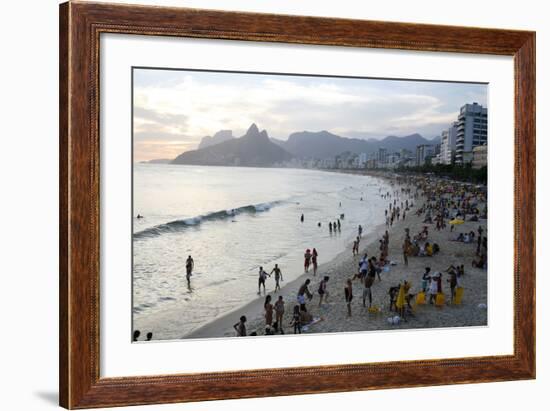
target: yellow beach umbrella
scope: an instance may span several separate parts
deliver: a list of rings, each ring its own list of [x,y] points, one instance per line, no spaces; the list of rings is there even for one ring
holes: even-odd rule
[[[449,224],[453,225],[457,225],[464,224],[464,220],[456,219],[454,219],[450,221]]]

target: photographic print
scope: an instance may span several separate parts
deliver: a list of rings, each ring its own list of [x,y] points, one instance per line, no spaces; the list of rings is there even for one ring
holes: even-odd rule
[[[132,173],[132,317],[134,342],[207,338],[290,336],[339,332],[372,332],[426,328],[487,326],[487,159],[488,143],[487,83],[475,83],[196,70],[134,67],[132,73],[133,146]]]

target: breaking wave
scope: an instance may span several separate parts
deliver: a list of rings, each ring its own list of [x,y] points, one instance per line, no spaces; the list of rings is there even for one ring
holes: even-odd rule
[[[222,210],[213,212],[198,216],[172,221],[152,227],[143,230],[133,234],[133,239],[140,239],[160,236],[160,235],[168,233],[173,233],[189,227],[196,226],[206,221],[223,220],[233,217],[240,214],[253,214],[268,211],[273,207],[282,204],[284,201],[272,201],[274,202],[261,203],[252,205],[248,205],[232,209]]]

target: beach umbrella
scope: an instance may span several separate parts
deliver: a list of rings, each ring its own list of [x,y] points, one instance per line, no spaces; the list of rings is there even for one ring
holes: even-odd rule
[[[449,224],[453,225],[457,225],[464,224],[464,220],[456,219],[454,219],[450,221]]]

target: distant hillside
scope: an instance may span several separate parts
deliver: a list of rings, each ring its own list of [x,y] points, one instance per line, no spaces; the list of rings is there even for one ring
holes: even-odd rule
[[[252,124],[244,136],[238,138],[234,138],[220,143],[196,150],[185,152],[176,157],[171,163],[176,164],[199,165],[233,166],[248,166],[267,167],[275,165],[291,159],[292,155],[276,144],[271,141],[266,131],[260,132],[256,125]]]
[[[172,159],[151,159],[153,160],[143,161],[143,163],[156,164],[168,164],[172,162]]]
[[[234,138],[231,130],[221,130],[217,132],[212,136],[206,136],[202,138],[199,144],[198,149],[202,149],[211,146],[230,140]]]
[[[375,153],[380,148],[384,148],[391,152],[398,152],[402,149],[410,150],[414,152],[417,145],[434,143],[418,134],[414,134],[402,137],[390,136],[380,140],[371,139],[367,140],[354,138],[348,138],[339,136],[326,131],[314,132],[304,131],[291,134],[287,141],[272,139],[272,141],[280,146],[296,157],[301,158],[316,158],[321,159],[333,157],[343,152],[349,152],[357,154],[362,153]]]

